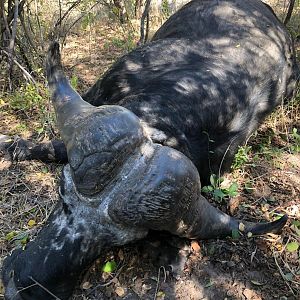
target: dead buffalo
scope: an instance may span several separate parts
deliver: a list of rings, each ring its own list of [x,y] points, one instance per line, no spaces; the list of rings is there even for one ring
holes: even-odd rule
[[[25,250],[17,249],[4,261],[3,272],[6,299],[69,299],[79,276],[107,247],[122,245],[145,237],[150,229],[167,231],[182,237],[207,239],[227,236],[238,229],[255,234],[280,231],[286,221],[286,216],[272,223],[256,224],[237,220],[223,213],[209,204],[201,194],[200,178],[205,183],[211,173],[221,173],[228,169],[238,146],[242,144],[274,108],[292,95],[299,73],[290,36],[269,6],[258,0],[219,0],[203,1],[198,0],[189,3],[171,17],[155,34],[152,41],[124,56],[82,97],[72,89],[62,70],[58,44],[54,43],[50,46],[47,62],[47,74],[57,118],[58,125],[63,142],[57,141],[42,145],[29,145],[23,140],[24,158],[38,158],[62,161],[69,159],[63,170],[59,192],[60,200],[45,226],[34,240],[27,245]]]

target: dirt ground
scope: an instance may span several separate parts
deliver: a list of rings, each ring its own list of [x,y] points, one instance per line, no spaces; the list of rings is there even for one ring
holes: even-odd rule
[[[295,128],[300,132],[300,95],[288,105],[279,108],[248,141],[249,151],[243,164],[225,176],[224,185],[233,182],[238,182],[239,195],[222,201],[210,200],[224,211],[244,220],[272,220],[280,213],[289,214],[289,221],[281,235],[267,235],[262,237],[205,241],[191,241],[177,238],[165,233],[152,232],[145,240],[104,253],[84,275],[75,292],[73,299],[178,299],[183,300],[218,299],[245,299],[249,300],[270,299],[300,299],[300,270],[299,251],[287,251],[287,245],[294,241],[300,243],[300,195],[300,154],[293,150],[297,142],[289,133]],[[34,237],[45,221],[58,198],[57,187],[62,166],[55,164],[46,164],[36,161],[12,163],[5,157],[0,157],[0,265],[6,255],[15,247]],[[63,52],[63,58],[67,73],[75,80],[77,88],[82,91],[92,85],[99,76],[104,73],[117,57],[128,51],[136,40],[132,36],[129,44],[126,29],[102,24],[79,35],[73,33],[67,40]],[[51,138],[56,128],[44,134],[37,134],[38,121],[22,112],[12,111],[4,101],[0,106],[0,125],[2,134],[17,134],[39,140]],[[116,261],[116,269],[110,273],[103,272],[103,267],[106,261]],[[49,116],[53,112],[49,106]],[[3,293],[0,285],[0,298]]]

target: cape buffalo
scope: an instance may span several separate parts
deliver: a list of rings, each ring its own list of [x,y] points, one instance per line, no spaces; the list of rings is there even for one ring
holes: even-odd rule
[[[33,242],[28,243],[25,250],[18,249],[5,259],[3,270],[3,279],[6,299],[69,299],[79,275],[108,247],[125,244],[146,236],[149,230],[164,230],[182,237],[206,239],[228,236],[235,230],[260,234],[268,232],[279,232],[287,220],[287,216],[270,223],[256,224],[237,220],[212,207],[201,194],[200,180],[205,183],[212,173],[218,174],[228,170],[237,149],[277,105],[290,98],[295,88],[299,72],[290,35],[269,6],[258,0],[195,0],[186,5],[171,17],[156,33],[151,41],[119,59],[105,75],[82,97],[71,87],[62,70],[58,43],[50,45],[47,61],[47,75],[62,140],[42,145],[29,145],[23,140],[24,158],[41,158],[69,162],[63,169],[59,192],[60,200],[44,227]]]

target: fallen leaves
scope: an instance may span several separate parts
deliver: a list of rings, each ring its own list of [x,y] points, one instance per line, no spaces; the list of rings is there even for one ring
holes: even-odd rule
[[[30,219],[27,224],[30,228],[36,225],[36,221],[32,219]]]
[[[118,252],[118,256],[121,261],[125,260],[124,259],[124,254],[122,249],[121,248]]]
[[[200,252],[201,248],[198,242],[196,241],[192,241],[191,244],[191,248],[193,252],[198,253]]]
[[[116,286],[115,292],[119,297],[123,298],[124,297],[126,293],[124,288],[120,286],[118,286],[117,288]]]
[[[235,215],[234,214],[237,210],[240,204],[244,202],[244,198],[241,196],[235,196],[237,197],[232,197],[229,199],[228,208],[229,206],[229,211],[231,215]]]
[[[88,281],[84,282],[81,286],[81,287],[83,290],[87,290],[91,288],[93,285],[89,282]]]
[[[259,296],[253,291],[247,288],[243,291],[243,294],[246,298],[248,300],[259,300],[262,298]]]
[[[246,231],[245,230],[245,226],[242,222],[240,223],[239,224],[239,230],[242,232]]]

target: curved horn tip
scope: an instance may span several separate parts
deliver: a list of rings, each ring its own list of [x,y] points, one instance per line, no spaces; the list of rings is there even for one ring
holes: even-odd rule
[[[288,220],[288,215],[286,214],[285,213],[282,217],[277,220],[273,222],[274,226],[274,230],[278,229],[278,231],[283,229],[283,228],[287,222]]]
[[[55,51],[59,52],[60,46],[59,47],[59,43],[58,41],[54,41],[50,43],[48,50],[49,52],[53,52]]]
[[[50,65],[54,66],[55,65],[60,65],[61,58],[60,51],[60,47],[58,42],[56,41],[55,41],[51,43],[48,49],[48,60],[50,64]]]
[[[287,222],[288,218],[289,217],[285,214],[280,218],[272,222],[267,223],[263,223],[251,224],[245,231],[246,233],[250,233],[250,232],[254,235],[260,235],[264,234],[269,233],[279,234],[280,233]]]

